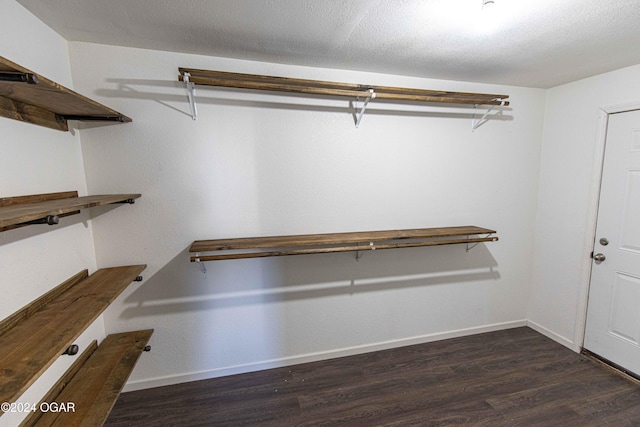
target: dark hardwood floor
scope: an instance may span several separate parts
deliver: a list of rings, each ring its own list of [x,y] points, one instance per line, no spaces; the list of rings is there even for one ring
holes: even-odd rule
[[[526,327],[508,330],[269,370],[121,394],[105,426],[313,426],[334,425],[357,426],[437,426],[460,425],[487,426],[640,426],[640,385],[582,355],[577,354]]]

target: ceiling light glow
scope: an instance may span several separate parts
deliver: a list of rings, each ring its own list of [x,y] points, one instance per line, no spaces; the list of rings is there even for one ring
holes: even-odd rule
[[[418,16],[424,16],[423,22],[427,25],[432,33],[437,31],[445,37],[494,37],[518,26],[530,16],[540,10],[546,10],[559,0],[511,1],[489,0],[431,0],[427,1],[421,0],[412,0],[419,4]],[[582,1],[580,0],[566,0],[570,1]]]
[[[495,32],[505,24],[505,20],[501,8],[496,6],[496,0],[482,0],[482,10],[476,24],[477,32],[487,35]]]
[[[482,0],[482,9],[487,10],[488,10],[492,9],[495,4],[495,0]]]

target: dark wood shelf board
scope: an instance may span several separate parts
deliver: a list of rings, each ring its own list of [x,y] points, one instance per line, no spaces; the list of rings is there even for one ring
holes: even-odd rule
[[[97,195],[78,197],[53,197],[46,200],[45,195],[23,196],[12,198],[6,198],[0,199],[0,232],[29,222],[39,220],[51,215],[64,216],[76,213],[82,209],[111,204],[120,203],[124,203],[141,197],[141,194],[112,194],[110,195]],[[53,195],[58,195],[73,194],[73,192],[66,192],[62,193],[53,193]],[[21,201],[17,201],[14,199],[20,199]],[[44,198],[45,201],[39,201]]]
[[[0,115],[5,117],[28,122],[60,130],[68,130],[67,119],[71,119],[126,122],[132,122],[130,118],[114,110],[19,65],[5,58],[0,57],[0,72],[5,72],[35,76],[36,83],[31,83],[19,81],[0,81]]]
[[[44,201],[58,200],[70,198],[77,198],[78,194],[77,191],[66,191],[68,192],[63,192],[32,195],[0,198],[0,213],[4,207],[22,205],[28,204],[46,202]],[[27,223],[20,223],[8,226],[0,227],[0,232],[22,227],[31,224]],[[79,211],[74,211],[63,214],[57,216],[61,217],[69,216],[81,213]]]
[[[487,242],[497,241],[498,237],[492,235],[497,231],[475,226],[448,227],[340,233],[274,236],[251,238],[223,239],[194,241],[188,252],[199,254],[191,257],[191,262],[279,256],[384,249],[393,249],[414,247]],[[258,249],[261,251],[228,253],[207,255],[200,255],[201,252],[217,252],[224,251],[245,250]],[[478,235],[487,235],[487,237],[475,237]],[[269,251],[264,249],[279,249],[274,251]]]
[[[4,331],[0,337],[0,402],[14,402],[73,342],[140,274],[146,268],[145,264],[101,269],[82,280],[78,280],[78,274],[60,286],[67,288],[62,291],[51,291],[51,299],[43,303],[41,299],[35,300],[36,310],[29,309],[29,305],[21,310],[16,322],[16,316],[11,316],[0,323],[0,331]],[[71,286],[64,285],[69,281],[73,282]],[[11,322],[10,328],[6,326],[6,322]]]
[[[94,339],[80,355],[76,356],[73,363],[51,388],[47,394],[41,399],[39,403],[45,403],[57,402],[56,398],[67,386],[71,380],[80,370],[92,354],[94,353],[98,346],[97,341]],[[21,423],[19,427],[31,427],[37,424],[38,420],[42,417],[43,413],[40,409],[40,405],[38,405],[38,409],[34,411],[30,411],[26,418]]]
[[[60,392],[47,396],[46,402],[74,402],[74,412],[54,412],[36,413],[39,417],[32,426],[57,426],[64,427],[73,425],[82,426],[100,426],[104,424],[120,393],[141,354],[144,350],[154,330],[143,330],[109,335],[87,358],[79,369],[74,369],[64,385],[57,384],[54,390]]]
[[[0,323],[0,337],[6,332],[35,314],[49,303],[77,284],[89,277],[88,270],[83,270],[65,281],[48,292],[44,294],[16,312],[4,319]]]

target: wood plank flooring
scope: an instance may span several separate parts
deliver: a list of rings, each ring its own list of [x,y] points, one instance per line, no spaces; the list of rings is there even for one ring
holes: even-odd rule
[[[356,426],[437,426],[460,425],[485,426],[640,426],[640,385],[582,355],[577,354],[527,327],[507,330],[299,365],[121,394],[105,426],[324,426],[333,425]]]

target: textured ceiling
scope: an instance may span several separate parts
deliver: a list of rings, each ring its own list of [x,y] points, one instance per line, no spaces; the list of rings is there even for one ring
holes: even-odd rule
[[[619,68],[640,63],[640,0],[495,0],[493,11],[482,11],[481,0],[44,0],[17,0],[25,7],[68,40],[136,47],[300,65],[380,72],[434,78],[547,88]]]

